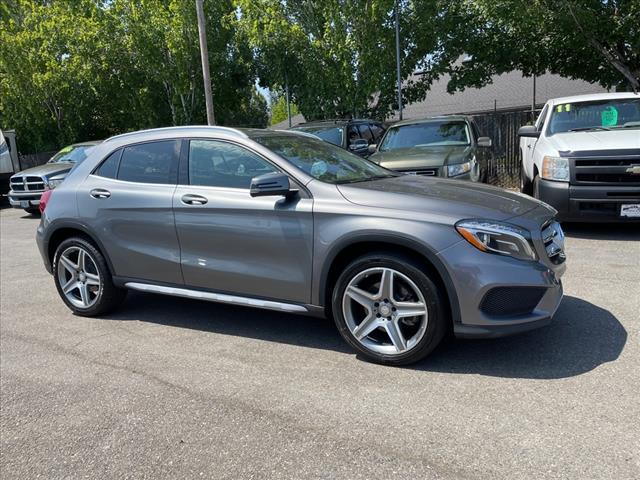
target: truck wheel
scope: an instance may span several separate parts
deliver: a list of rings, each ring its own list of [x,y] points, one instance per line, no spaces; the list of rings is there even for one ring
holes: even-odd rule
[[[530,196],[533,196],[534,192],[533,191],[533,185],[526,176],[524,170],[524,168],[521,168],[520,177],[520,190],[521,192]]]
[[[29,208],[24,209],[24,211],[31,215],[33,215],[35,216],[40,214],[39,208],[35,207],[36,208],[33,207]]]

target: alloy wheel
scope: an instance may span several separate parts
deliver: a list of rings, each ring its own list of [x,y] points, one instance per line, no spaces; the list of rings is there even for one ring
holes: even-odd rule
[[[342,302],[343,313],[347,326],[354,338],[368,350],[384,355],[399,355],[410,351],[423,337],[426,331],[428,320],[428,311],[424,296],[415,283],[405,274],[388,267],[374,267],[362,271],[351,280],[344,291]]]
[[[86,309],[91,307],[98,301],[102,288],[102,281],[95,261],[89,252],[82,248],[77,246],[73,246],[64,250],[61,254],[58,261],[58,281],[62,292],[70,303],[79,308]]]

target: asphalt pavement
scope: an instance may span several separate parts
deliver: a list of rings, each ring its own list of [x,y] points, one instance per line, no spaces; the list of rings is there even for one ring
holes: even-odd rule
[[[59,298],[52,279],[43,268],[33,237],[39,220],[19,210],[3,209],[0,218],[0,478],[60,478],[379,479],[640,479],[640,229],[629,226],[567,227],[568,270],[564,278],[565,298],[551,326],[519,336],[494,340],[449,342],[419,364],[405,369],[367,364],[351,352],[328,320],[131,292],[121,310],[102,319],[73,316]]]

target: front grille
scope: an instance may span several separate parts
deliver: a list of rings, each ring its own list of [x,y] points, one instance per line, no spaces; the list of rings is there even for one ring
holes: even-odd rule
[[[486,293],[480,305],[481,312],[491,316],[517,316],[530,314],[538,304],[546,292],[546,287],[523,287],[515,286],[513,287],[497,287],[493,288]]]
[[[572,176],[571,175],[572,184],[583,185],[640,185],[640,150],[634,149],[632,150],[602,151],[592,151],[576,152],[570,155]]]
[[[417,169],[401,170],[401,172],[408,175],[431,176],[438,176],[438,168],[427,168],[423,169]]]
[[[559,223],[555,221],[552,221],[542,229],[542,237],[546,253],[549,259],[552,263],[557,265],[562,263],[566,260],[566,256],[564,252],[564,233]]]
[[[45,185],[44,181],[41,177],[35,176],[20,176],[16,177],[12,177],[10,180],[10,187],[13,191],[17,192],[30,191],[37,192],[41,192],[45,190]]]

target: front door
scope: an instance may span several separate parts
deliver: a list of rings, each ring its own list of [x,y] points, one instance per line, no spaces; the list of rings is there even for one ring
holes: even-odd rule
[[[182,270],[186,286],[203,288],[219,292],[304,303],[310,302],[313,232],[312,199],[303,193],[289,200],[281,196],[251,197],[249,191],[251,178],[278,169],[269,161],[244,147],[226,141],[192,139],[186,146],[189,155],[182,158],[189,164],[174,195],[173,203],[180,246]]]

